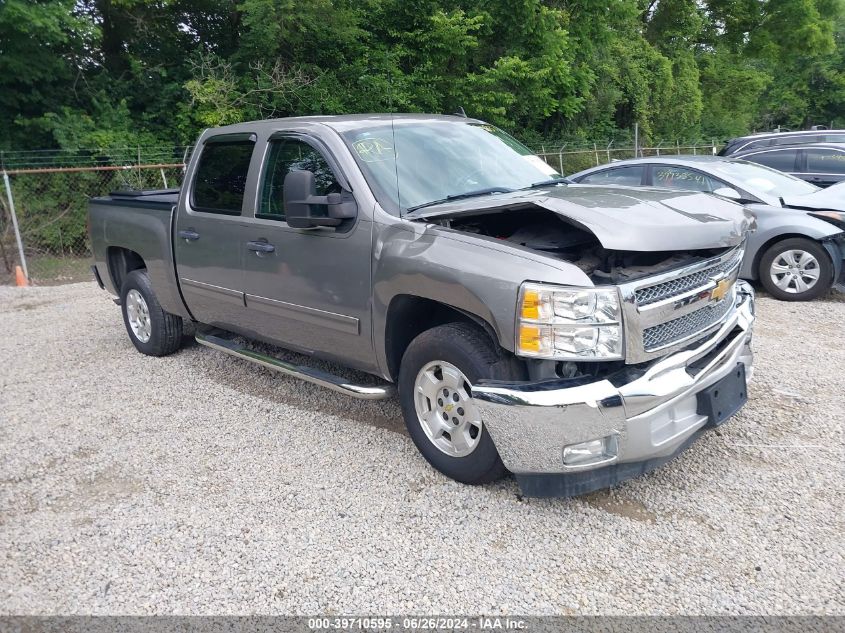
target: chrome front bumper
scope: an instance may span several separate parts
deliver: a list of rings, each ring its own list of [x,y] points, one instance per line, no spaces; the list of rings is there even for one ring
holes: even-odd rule
[[[698,394],[736,369],[738,363],[744,363],[748,379],[752,374],[751,336],[754,317],[753,289],[741,280],[737,285],[736,306],[719,330],[701,343],[646,364],[630,366],[603,379],[576,378],[529,383],[480,382],[473,387],[473,396],[486,426],[506,467],[515,474],[524,492],[536,496],[580,494],[604,487],[655,468],[685,448],[709,422],[707,416],[698,412]],[[613,453],[586,464],[566,465],[563,456],[565,447],[608,437],[614,449]]]

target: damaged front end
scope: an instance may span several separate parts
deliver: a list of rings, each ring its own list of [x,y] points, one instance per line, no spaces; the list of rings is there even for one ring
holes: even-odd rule
[[[475,199],[442,204],[408,214],[408,219],[425,221],[458,231],[505,241],[572,264],[580,269],[596,284],[618,284],[707,260],[739,245],[754,225],[754,217],[734,203],[701,193],[569,185],[497,195],[481,200]]]
[[[575,287],[529,279],[521,286],[513,350],[529,367],[530,382],[510,383],[482,381],[473,386],[473,396],[505,465],[514,473],[525,494],[537,496],[581,494],[653,469],[687,447],[702,430],[721,424],[740,408],[746,399],[746,376],[751,374],[751,332],[753,321],[753,290],[738,278],[744,252],[744,239],[754,220],[737,205],[708,196],[675,192],[605,188],[567,187],[558,192],[525,192],[496,196],[480,209],[464,202],[426,211],[425,221],[447,229],[508,243],[577,267],[594,286]]]

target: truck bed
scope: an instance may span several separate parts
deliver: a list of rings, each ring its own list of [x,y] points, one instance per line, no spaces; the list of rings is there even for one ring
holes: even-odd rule
[[[116,296],[120,294],[122,279],[113,273],[121,267],[112,265],[123,257],[138,256],[143,260],[161,306],[167,311],[185,317],[189,315],[180,295],[173,258],[172,239],[173,210],[178,203],[179,189],[116,191],[104,196],[91,199],[89,210],[91,243],[95,264],[105,287]]]

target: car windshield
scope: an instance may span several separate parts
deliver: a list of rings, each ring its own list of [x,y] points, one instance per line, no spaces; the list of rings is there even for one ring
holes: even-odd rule
[[[457,121],[404,121],[397,119],[393,124],[355,129],[342,134],[382,207],[395,215],[450,198],[488,195],[493,193],[524,188],[560,177],[556,171],[522,144],[501,130],[491,125]]]
[[[777,196],[808,194],[818,190],[818,187],[798,178],[765,166],[739,160],[714,163],[711,168],[714,175],[721,175],[737,182],[744,188],[753,193],[757,192]]]

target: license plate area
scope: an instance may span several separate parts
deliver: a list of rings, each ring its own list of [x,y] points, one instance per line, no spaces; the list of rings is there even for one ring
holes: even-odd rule
[[[745,368],[744,363],[738,363],[732,372],[698,394],[697,399],[697,413],[708,417],[708,426],[718,427],[738,411],[747,402],[747,390]]]

